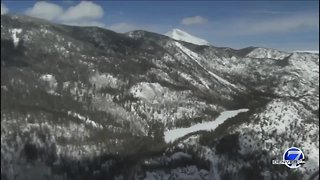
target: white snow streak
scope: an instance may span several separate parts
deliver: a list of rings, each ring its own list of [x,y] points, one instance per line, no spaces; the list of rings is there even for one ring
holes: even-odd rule
[[[164,138],[166,143],[172,142],[186,135],[194,132],[203,131],[208,131],[216,129],[219,125],[223,123],[228,119],[234,117],[238,114],[242,112],[246,112],[250,109],[238,109],[240,110],[226,111],[222,112],[218,118],[213,121],[209,122],[202,123],[194,125],[188,128],[182,128],[166,131],[164,134]]]
[[[205,45],[209,46],[211,44],[205,40],[191,35],[181,30],[177,29],[174,29],[170,31],[165,34],[167,36],[171,37],[171,38],[179,41],[183,41],[198,45]]]
[[[17,36],[18,33],[19,35],[22,31],[22,29],[14,29],[10,32],[12,32],[12,35],[14,46],[17,47],[20,40]]]
[[[87,125],[97,128],[101,129],[103,128],[102,125],[95,122],[91,120],[87,117],[85,117],[77,113],[70,111],[68,111],[68,115],[72,115],[71,116],[76,118],[80,120],[86,124]]]

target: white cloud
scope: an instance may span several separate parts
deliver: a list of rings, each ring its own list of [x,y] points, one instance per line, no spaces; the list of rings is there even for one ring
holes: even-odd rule
[[[104,15],[104,11],[102,7],[92,2],[86,1],[82,1],[78,4],[74,6],[70,6],[68,9],[63,9],[63,7],[53,3],[42,1],[35,3],[33,7],[28,9],[25,13],[26,15],[58,22],[63,24],[79,26],[92,26],[105,27],[105,24],[98,20]]]
[[[108,26],[108,29],[121,33],[128,32],[130,31],[139,29],[137,25],[132,24],[124,22],[120,23],[114,24],[110,26]]]
[[[69,7],[60,17],[61,20],[64,21],[75,21],[86,20],[97,19],[101,18],[104,14],[104,12],[103,8],[99,5],[92,2],[86,1],[81,1],[80,3],[74,6]]]
[[[194,16],[192,17],[187,17],[183,19],[182,18],[181,24],[186,25],[190,25],[203,24],[209,21],[205,18],[201,16]]]
[[[38,1],[40,2],[36,2],[32,8],[27,9],[27,12],[26,10],[25,14],[30,16],[35,17],[41,18],[49,20],[53,20],[60,16],[63,12],[63,8],[55,4],[44,1]]]
[[[5,14],[9,12],[9,9],[4,5],[6,4],[1,3],[1,15]]]
[[[25,13],[27,15],[39,18],[47,19],[48,20],[63,24],[77,26],[94,26],[109,29],[121,33],[139,29],[142,30],[147,30],[160,33],[163,33],[168,30],[168,27],[164,27],[161,25],[155,24],[157,25],[135,24],[124,22],[106,25],[101,19],[104,15],[104,9],[99,5],[89,1],[81,1],[74,5],[70,5],[66,8],[57,4],[52,3],[48,2],[39,2],[35,3],[33,7],[29,8]],[[66,4],[76,3],[76,1],[64,0],[63,2]],[[120,16],[125,13],[121,11],[116,15]]]

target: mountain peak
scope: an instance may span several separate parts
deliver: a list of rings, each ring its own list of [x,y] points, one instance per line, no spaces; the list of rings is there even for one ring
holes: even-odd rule
[[[210,45],[210,43],[209,42],[205,40],[192,35],[182,30],[178,29],[175,28],[170,31],[164,34],[167,36],[171,37],[171,38],[176,40],[183,41],[198,45]]]

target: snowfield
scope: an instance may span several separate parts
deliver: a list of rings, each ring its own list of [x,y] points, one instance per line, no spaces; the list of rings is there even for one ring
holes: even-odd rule
[[[223,123],[228,119],[234,117],[240,113],[249,111],[249,109],[241,109],[237,110],[227,111],[222,112],[218,118],[214,121],[197,124],[188,128],[182,128],[166,131],[164,134],[164,138],[167,143],[173,142],[178,139],[186,135],[194,132],[203,131],[208,131],[215,130],[219,125]]]

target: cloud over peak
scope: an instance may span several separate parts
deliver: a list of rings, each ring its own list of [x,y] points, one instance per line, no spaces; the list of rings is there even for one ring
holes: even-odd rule
[[[73,21],[84,20],[97,19],[101,18],[104,14],[104,11],[102,7],[92,2],[86,1],[81,1],[80,3],[74,6],[69,7],[60,18],[61,19],[65,21]]]
[[[27,15],[44,19],[57,21],[62,23],[72,25],[89,26],[93,25],[103,27],[104,23],[97,21],[104,16],[104,12],[103,8],[99,5],[92,2],[86,1],[82,1],[76,5],[70,7],[64,10],[63,7],[53,3],[44,1],[40,1],[35,3],[33,7],[28,9],[25,13]]]
[[[192,17],[188,17],[184,18],[181,20],[181,24],[186,25],[192,25],[203,24],[209,21],[205,18],[201,16],[194,16]]]
[[[25,14],[30,16],[37,17],[49,20],[53,20],[59,17],[63,12],[63,8],[55,4],[44,1],[40,1],[36,3],[35,3],[33,7],[26,10]]]
[[[4,5],[6,4],[1,3],[1,15],[5,14],[9,12],[9,9]]]

